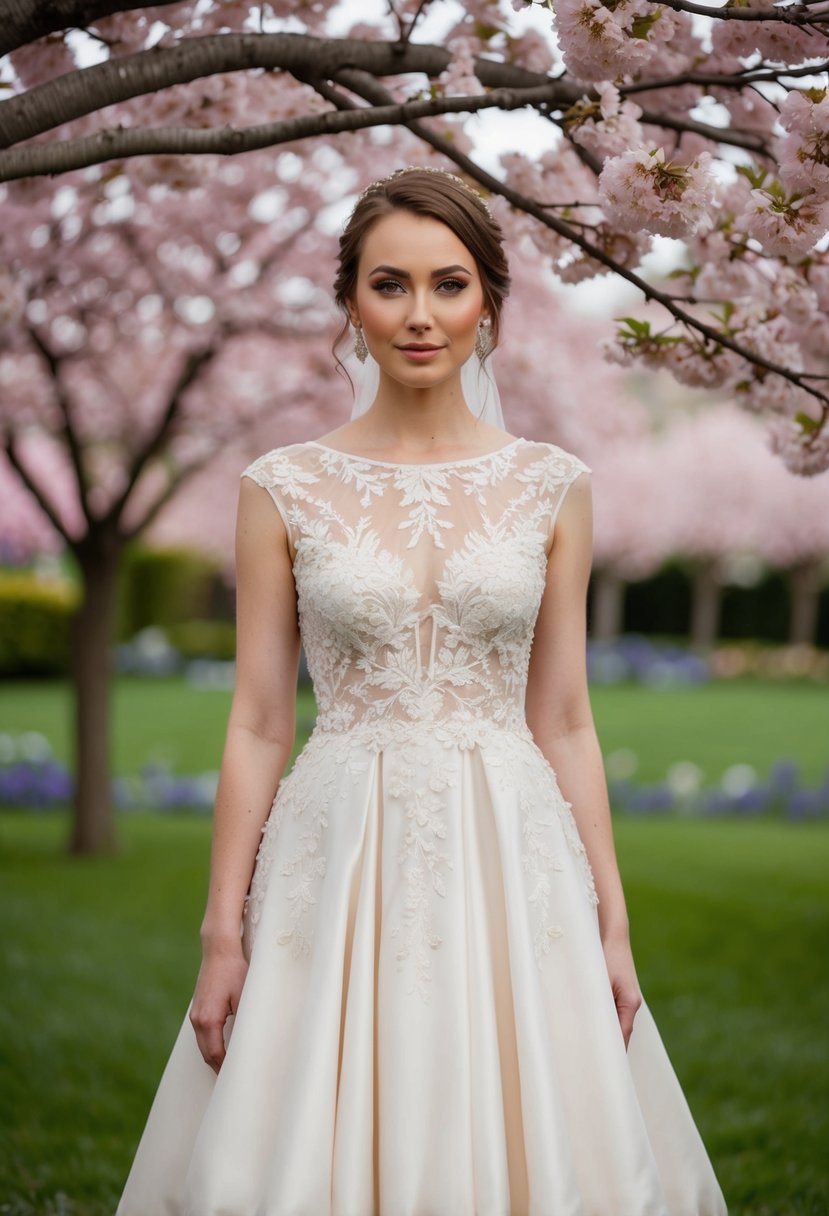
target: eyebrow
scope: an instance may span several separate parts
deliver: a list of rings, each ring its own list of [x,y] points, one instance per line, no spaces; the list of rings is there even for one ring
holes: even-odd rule
[[[369,273],[373,275],[380,272],[404,279],[410,279],[411,275],[407,271],[387,265],[381,265],[376,267]],[[460,272],[471,276],[471,271],[461,265],[454,265],[442,268],[433,271],[431,275],[433,279],[439,278],[449,274]]]

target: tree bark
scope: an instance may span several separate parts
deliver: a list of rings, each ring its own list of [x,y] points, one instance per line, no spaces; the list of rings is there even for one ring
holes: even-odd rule
[[[693,594],[690,637],[692,645],[703,648],[712,647],[718,639],[719,631],[721,596],[721,586],[717,571],[717,563],[715,559],[708,559],[700,562],[695,571],[693,579]]]
[[[811,645],[815,643],[817,631],[819,603],[819,568],[817,562],[808,562],[791,569],[789,577],[790,603],[789,641],[793,644]]]
[[[618,637],[622,631],[624,608],[625,583],[610,569],[597,569],[594,573],[594,584],[591,615],[592,619],[591,635],[595,640],[610,641]]]
[[[82,549],[76,553],[83,576],[84,598],[73,622],[71,676],[74,691],[75,763],[76,778],[70,851],[75,854],[90,855],[115,852],[117,848],[110,766],[110,710],[111,656],[115,622],[116,594],[120,547],[113,536],[94,536],[87,539]]]

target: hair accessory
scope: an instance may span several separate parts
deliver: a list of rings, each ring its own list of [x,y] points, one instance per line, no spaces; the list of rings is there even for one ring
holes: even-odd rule
[[[404,174],[414,171],[430,173],[439,175],[452,181],[479,204],[490,218],[494,218],[485,197],[470,186],[459,176],[441,168],[430,166],[409,165],[398,169],[385,177],[372,182],[359,196],[358,202],[391,181]]]
[[[355,329],[354,348],[356,357],[361,363],[365,363],[368,353],[368,348],[363,335],[362,327],[356,324]]]
[[[482,363],[490,350],[491,340],[489,330],[490,323],[488,318],[479,320],[477,327],[475,345],[475,352]]]

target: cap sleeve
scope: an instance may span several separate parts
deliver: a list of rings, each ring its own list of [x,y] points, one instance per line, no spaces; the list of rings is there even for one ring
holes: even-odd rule
[[[591,473],[592,469],[578,457],[561,449],[556,448],[556,461],[561,482],[560,490],[557,495],[550,522],[550,530],[552,534],[560,509],[570,487],[582,473]]]
[[[290,487],[291,458],[286,448],[273,450],[257,458],[243,470],[240,476],[248,478],[268,492],[282,519],[291,544],[294,542],[289,503],[290,494],[286,492],[286,487]]]

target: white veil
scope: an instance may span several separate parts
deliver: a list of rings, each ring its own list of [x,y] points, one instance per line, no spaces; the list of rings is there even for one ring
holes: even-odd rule
[[[474,352],[461,368],[462,389],[467,406],[478,419],[506,431],[500,401],[500,397],[492,366],[492,355],[487,355],[482,362]],[[355,354],[351,353],[343,360],[355,387],[355,398],[350,418],[354,419],[366,411],[374,401],[379,385],[379,366],[370,353],[363,364],[357,360]]]

